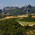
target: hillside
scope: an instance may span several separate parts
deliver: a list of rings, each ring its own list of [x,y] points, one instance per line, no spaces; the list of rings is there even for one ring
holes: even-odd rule
[[[12,19],[8,19],[1,21],[0,22],[0,35],[35,35],[35,25],[31,26],[21,26],[16,20],[16,18],[10,18]],[[32,33],[31,34],[31,32],[32,32]]]

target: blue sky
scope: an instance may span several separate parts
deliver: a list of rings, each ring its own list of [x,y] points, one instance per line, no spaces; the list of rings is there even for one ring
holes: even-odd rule
[[[31,4],[33,6],[35,6],[35,0],[0,0],[0,9],[1,9],[7,6],[16,6],[20,7]]]

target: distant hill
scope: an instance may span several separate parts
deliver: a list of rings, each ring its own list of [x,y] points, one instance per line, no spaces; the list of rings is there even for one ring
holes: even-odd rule
[[[24,6],[20,8],[18,7],[4,7],[3,10],[3,14],[8,15],[12,15],[13,16],[25,14],[30,13],[35,13],[35,7],[30,5],[26,6]]]
[[[2,9],[0,9],[0,13],[2,13]]]

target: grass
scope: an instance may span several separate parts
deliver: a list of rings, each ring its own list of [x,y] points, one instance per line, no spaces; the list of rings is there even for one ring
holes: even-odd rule
[[[35,25],[35,22],[26,22],[20,21],[18,22],[24,25],[24,26],[29,25],[30,26]]]
[[[28,25],[30,26],[35,25],[35,18],[31,18],[27,17],[28,18],[17,19],[17,21],[21,24],[25,26]]]
[[[27,17],[26,18],[20,19],[20,21],[31,22],[35,22],[35,18],[31,18]]]
[[[28,31],[31,30],[35,30],[35,25],[34,27],[32,26],[33,27],[26,26],[22,26],[16,21],[19,19],[13,18],[9,19],[6,19],[2,21],[0,21],[0,35],[26,35],[27,29]],[[33,33],[33,35],[34,35],[34,34]]]

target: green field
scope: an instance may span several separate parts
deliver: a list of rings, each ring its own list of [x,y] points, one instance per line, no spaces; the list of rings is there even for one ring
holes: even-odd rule
[[[31,26],[34,25],[35,25],[35,18],[24,18],[20,19],[20,18],[16,20],[21,24],[26,26],[27,25]]]
[[[5,19],[5,20],[0,21],[0,35],[25,35],[28,34],[28,35],[35,35],[35,25],[32,26],[29,26],[27,25],[27,26],[21,26],[21,24],[19,24],[19,22],[17,22],[17,20],[21,20],[21,19],[16,19],[17,18]],[[30,31],[32,31],[30,32]],[[22,22],[22,21],[21,21]],[[26,23],[25,23],[26,24]],[[27,33],[28,32],[28,33]],[[32,32],[32,33],[31,33]]]

